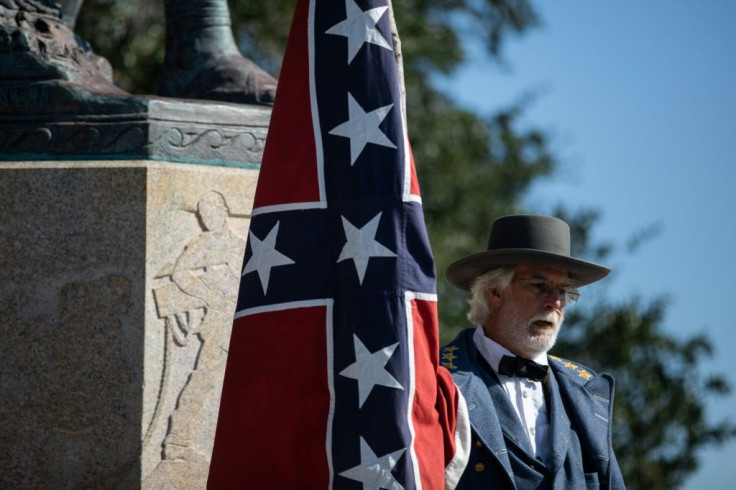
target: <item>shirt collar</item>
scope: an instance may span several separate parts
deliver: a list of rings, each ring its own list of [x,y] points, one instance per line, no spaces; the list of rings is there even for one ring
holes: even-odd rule
[[[506,348],[486,336],[482,326],[477,326],[473,336],[473,340],[476,347],[481,355],[492,368],[496,372],[498,372],[498,367],[503,355],[515,357],[516,355]],[[539,364],[548,365],[547,353],[542,353],[531,359]]]

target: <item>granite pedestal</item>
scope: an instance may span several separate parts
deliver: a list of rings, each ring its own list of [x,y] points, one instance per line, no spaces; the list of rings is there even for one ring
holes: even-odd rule
[[[0,281],[0,488],[204,488],[213,440],[221,385],[254,192],[270,111],[265,108],[168,100],[138,99],[144,109],[134,114],[89,115],[0,114]]]

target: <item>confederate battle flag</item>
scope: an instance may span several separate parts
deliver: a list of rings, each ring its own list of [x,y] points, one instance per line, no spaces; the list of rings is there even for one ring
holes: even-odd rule
[[[289,489],[441,489],[447,464],[456,465],[456,405],[461,402],[448,373],[438,367],[439,350],[434,264],[425,229],[419,191],[403,116],[387,0],[298,0],[282,68],[254,204],[228,358],[208,484],[208,488]]]

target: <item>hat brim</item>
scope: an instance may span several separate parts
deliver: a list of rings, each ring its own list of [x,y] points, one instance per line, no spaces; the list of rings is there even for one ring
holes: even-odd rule
[[[610,269],[598,264],[562,255],[531,249],[504,249],[481,252],[464,257],[449,265],[445,272],[445,277],[450,284],[459,289],[469,291],[477,277],[494,268],[503,266],[523,264],[540,265],[560,268],[568,271],[569,277],[579,286],[590,284],[604,278],[610,273]]]

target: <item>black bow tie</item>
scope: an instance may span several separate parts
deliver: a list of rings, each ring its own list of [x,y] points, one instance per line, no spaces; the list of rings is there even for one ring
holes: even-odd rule
[[[504,355],[499,364],[498,373],[512,377],[514,376],[523,377],[533,381],[544,381],[547,377],[549,366],[539,364],[529,359],[518,357],[513,357]]]

